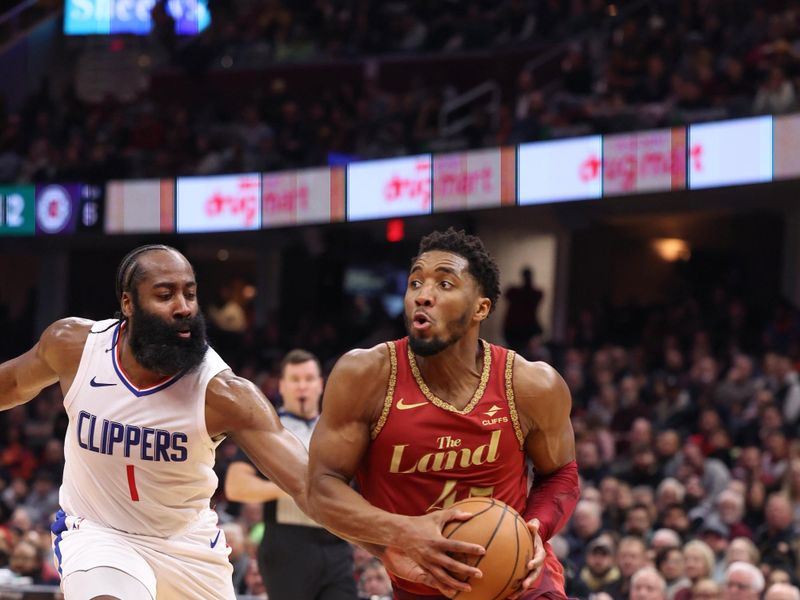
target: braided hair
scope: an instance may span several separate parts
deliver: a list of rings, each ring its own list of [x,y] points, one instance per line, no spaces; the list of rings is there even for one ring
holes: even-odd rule
[[[162,244],[148,244],[136,248],[131,251],[123,258],[118,267],[116,275],[116,293],[118,301],[122,301],[122,296],[124,292],[135,293],[136,287],[143,277],[143,273],[139,267],[138,258],[146,253],[153,251],[168,251],[180,254],[178,250],[170,246]],[[118,312],[116,317],[124,321],[122,314]]]

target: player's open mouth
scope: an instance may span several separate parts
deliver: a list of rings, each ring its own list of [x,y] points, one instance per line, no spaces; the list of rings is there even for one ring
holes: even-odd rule
[[[191,333],[190,329],[185,331],[178,331],[177,334],[180,338],[187,339],[191,337]]]
[[[430,328],[432,324],[430,318],[426,314],[421,312],[418,312],[413,315],[412,324],[414,330],[419,331],[424,331]]]

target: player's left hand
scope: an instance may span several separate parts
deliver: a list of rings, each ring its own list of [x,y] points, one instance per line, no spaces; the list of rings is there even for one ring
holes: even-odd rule
[[[530,532],[534,542],[534,552],[532,560],[528,564],[528,575],[522,583],[520,589],[513,594],[508,596],[508,600],[515,600],[521,596],[525,591],[533,586],[538,580],[542,574],[546,553],[544,548],[544,544],[538,532],[540,524],[539,520],[535,518],[527,523]]]

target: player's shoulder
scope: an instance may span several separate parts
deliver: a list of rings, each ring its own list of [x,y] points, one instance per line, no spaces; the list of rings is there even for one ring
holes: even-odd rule
[[[40,338],[41,343],[51,348],[57,348],[60,350],[76,346],[84,347],[83,346],[96,321],[77,317],[68,317],[56,321],[49,325],[42,334]]]
[[[257,388],[254,383],[247,379],[237,375],[229,368],[221,371],[209,380],[206,390],[208,398],[223,402],[231,402],[235,403],[244,394],[257,393]]]
[[[206,424],[212,436],[221,432],[250,426],[255,415],[260,412],[256,407],[265,408],[269,403],[254,383],[247,379],[237,375],[230,369],[224,369],[211,378],[206,387]]]
[[[368,349],[353,349],[341,356],[334,367],[331,377],[345,377],[349,380],[354,380],[367,382],[376,378],[380,378],[382,374],[389,374],[391,367],[389,350],[385,342]]]
[[[37,347],[37,355],[59,374],[74,373],[80,361],[87,338],[96,322],[91,320],[75,317],[68,317],[56,321],[49,325],[41,335]]]
[[[518,354],[514,358],[513,375],[513,385],[517,398],[522,400],[529,399],[540,399],[544,397],[562,398],[566,392],[566,399],[569,400],[569,393],[565,382],[556,369],[546,362],[540,361],[529,361]]]

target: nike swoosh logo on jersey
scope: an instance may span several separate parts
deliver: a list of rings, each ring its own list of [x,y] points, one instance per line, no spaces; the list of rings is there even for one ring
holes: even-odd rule
[[[405,404],[403,397],[397,402],[396,406],[398,410],[408,410],[420,407],[429,403],[425,401],[419,403],[411,404]]]
[[[93,387],[100,387],[115,386],[118,384],[114,383],[107,383],[97,382],[96,380],[96,376],[91,379],[90,384]]]
[[[219,538],[221,531],[222,530],[218,530],[216,537],[211,541],[210,542],[210,547],[213,549],[216,545],[219,539]]]

